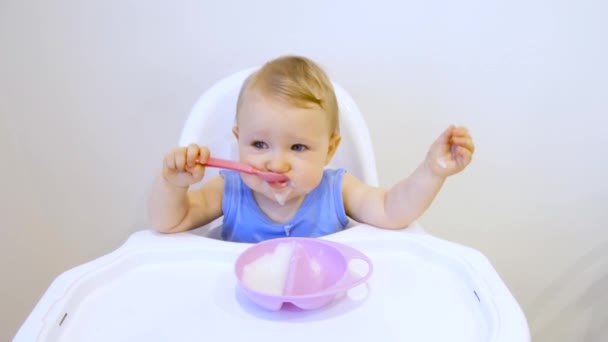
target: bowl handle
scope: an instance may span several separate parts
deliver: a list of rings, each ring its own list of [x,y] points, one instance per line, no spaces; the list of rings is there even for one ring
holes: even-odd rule
[[[336,284],[326,291],[339,291],[348,289],[354,287],[367,281],[373,272],[373,265],[370,259],[363,253],[353,248],[343,244],[334,243],[334,242],[325,240],[324,242],[329,244],[338,250],[344,256],[347,266],[347,270],[343,278],[339,280]],[[350,270],[350,265],[355,260],[360,260],[367,264],[367,271],[363,276]]]

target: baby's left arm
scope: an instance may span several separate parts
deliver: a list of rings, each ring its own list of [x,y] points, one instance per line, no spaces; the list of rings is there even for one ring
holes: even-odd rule
[[[343,196],[346,213],[357,221],[384,228],[394,229],[406,227],[421,216],[430,205],[438,193],[447,177],[463,170],[470,162],[475,148],[468,130],[464,127],[457,127],[449,126],[432,145],[424,161],[410,176],[396,184],[389,190],[369,186],[363,183],[355,177],[349,174],[345,174],[343,185]]]

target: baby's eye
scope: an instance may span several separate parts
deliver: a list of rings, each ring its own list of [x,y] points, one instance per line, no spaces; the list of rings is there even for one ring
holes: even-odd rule
[[[294,151],[295,151],[299,152],[307,150],[307,146],[300,144],[295,144],[290,148]]]
[[[268,147],[268,146],[265,142],[261,141],[254,141],[252,144],[252,146],[258,149],[264,149]]]

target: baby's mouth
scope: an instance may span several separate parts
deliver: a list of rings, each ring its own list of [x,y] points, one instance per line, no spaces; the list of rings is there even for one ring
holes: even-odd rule
[[[268,182],[269,185],[274,189],[280,189],[284,188],[288,186],[290,182],[289,180],[285,180],[285,181],[272,182]]]

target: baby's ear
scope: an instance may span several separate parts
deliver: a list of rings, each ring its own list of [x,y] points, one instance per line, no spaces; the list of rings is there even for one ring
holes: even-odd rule
[[[238,141],[239,138],[239,134],[238,127],[234,126],[232,129],[233,134]]]
[[[334,132],[330,138],[329,142],[327,158],[326,159],[326,166],[330,162],[334,155],[338,147],[341,140],[341,136],[338,132]]]

